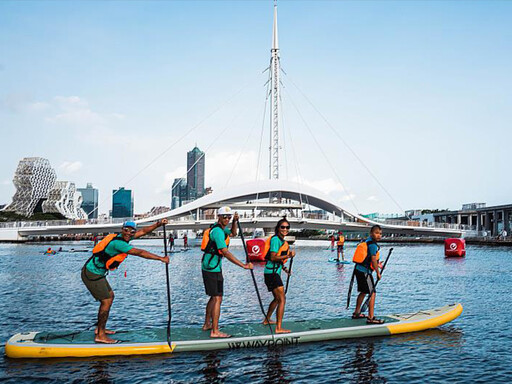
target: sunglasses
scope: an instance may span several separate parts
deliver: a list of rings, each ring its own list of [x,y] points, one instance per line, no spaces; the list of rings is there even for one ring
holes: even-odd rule
[[[280,229],[290,229],[290,226],[280,226]]]
[[[230,219],[231,217],[231,215],[221,215],[219,216],[223,219]]]
[[[137,231],[134,229],[129,227],[126,227],[122,229],[126,231],[127,232],[134,233]]]

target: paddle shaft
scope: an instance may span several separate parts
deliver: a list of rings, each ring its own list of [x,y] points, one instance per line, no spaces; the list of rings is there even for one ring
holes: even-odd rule
[[[168,311],[167,330],[167,342],[172,353],[173,349],[171,345],[171,321],[172,317],[171,306],[171,299],[170,284],[169,271],[169,267],[168,263],[165,264],[166,270],[166,274],[167,296]],[[164,253],[166,258],[168,255],[167,246],[167,242],[166,227],[164,223],[163,229],[163,233]]]
[[[375,293],[376,289],[377,286],[380,280],[379,278],[375,283],[373,287],[373,289],[364,303],[361,308],[361,312],[367,311],[366,310],[367,308],[372,295]],[[380,272],[382,279],[382,275],[385,269],[389,259],[393,250],[393,248],[390,248],[388,255],[386,259]]]
[[[287,293],[290,279],[291,275],[293,262],[294,258],[291,258],[290,261],[290,266],[288,272],[287,279],[286,283],[285,294]]]
[[[267,323],[268,323],[271,334],[273,335],[273,331],[270,322],[263,306],[262,300],[259,291],[254,273],[254,272],[251,268],[250,271],[255,289],[261,310],[264,316]],[[242,228],[240,224],[239,220],[237,220],[237,223],[241,238],[243,246],[246,256],[246,263],[250,262],[246,244],[245,241]]]
[[[347,305],[346,309],[349,309],[351,296],[352,292],[353,285],[355,277],[356,266],[354,266],[354,267],[350,282],[349,287],[347,298]]]

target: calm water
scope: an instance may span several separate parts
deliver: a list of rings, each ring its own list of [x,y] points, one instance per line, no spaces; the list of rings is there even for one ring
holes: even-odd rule
[[[436,307],[459,301],[465,307],[462,316],[443,327],[425,332],[378,338],[360,339],[307,344],[279,349],[255,349],[181,354],[165,356],[17,361],[0,356],[0,382],[123,382],[136,383],[159,382],[249,382],[253,383],[322,382],[385,383],[402,382],[415,383],[438,382],[512,382],[512,342],[510,296],[512,288],[511,249],[468,246],[466,259],[444,259],[442,245],[393,245],[394,251],[382,280],[377,299],[377,314],[411,311]],[[94,323],[97,305],[81,283],[80,268],[90,254],[64,252],[54,256],[43,255],[45,244],[14,245],[0,244],[0,339],[3,343],[16,332],[39,330],[82,330]],[[288,295],[286,319],[326,318],[351,314],[344,307],[352,266],[336,266],[326,260],[335,254],[327,250],[327,242],[305,241],[296,245],[297,255]],[[129,329],[149,327],[165,327],[167,312],[164,264],[131,256],[121,269],[108,278],[117,295],[108,326],[115,329]],[[207,300],[202,285],[199,248],[174,255],[170,264],[173,310],[173,325],[198,327],[202,324],[204,307]],[[225,294],[220,324],[262,321],[249,272],[224,262]],[[161,253],[161,242],[154,240],[139,240],[134,245]],[[51,244],[53,248],[91,248],[91,243]],[[261,266],[256,271],[265,303],[271,298],[264,287]],[[243,250],[235,241],[232,251],[241,258]],[[386,255],[389,245],[385,243],[382,253]],[[355,245],[349,244],[349,254]]]

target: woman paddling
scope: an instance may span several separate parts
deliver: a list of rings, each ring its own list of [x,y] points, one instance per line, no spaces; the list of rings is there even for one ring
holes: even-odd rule
[[[288,333],[291,331],[282,328],[282,322],[284,314],[285,302],[286,302],[284,286],[281,277],[281,269],[284,268],[287,273],[289,273],[284,267],[284,263],[287,259],[295,257],[295,251],[290,251],[288,243],[284,239],[290,230],[290,225],[286,218],[282,218],[277,224],[275,228],[275,234],[266,241],[265,248],[266,253],[265,258],[267,260],[264,271],[265,283],[270,293],[271,291],[274,298],[269,306],[266,318],[263,323],[268,325],[267,321],[276,309],[276,333]]]

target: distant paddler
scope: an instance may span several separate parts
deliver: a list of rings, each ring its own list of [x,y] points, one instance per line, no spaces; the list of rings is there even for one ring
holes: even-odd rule
[[[344,248],[345,238],[342,231],[338,231],[337,240],[337,260],[339,263],[340,259],[340,253],[342,257],[343,262],[345,260],[344,257]]]
[[[275,234],[267,239],[265,245],[265,258],[266,262],[264,272],[265,283],[268,289],[273,295],[273,300],[269,305],[267,315],[263,324],[267,324],[277,307],[276,316],[276,323],[275,333],[288,333],[291,331],[282,328],[282,322],[284,315],[285,304],[286,302],[285,291],[281,277],[281,270],[284,269],[286,273],[291,273],[283,266],[287,259],[295,257],[295,251],[290,251],[288,242],[284,238],[289,234],[290,224],[286,218],[279,220],[275,228]]]
[[[217,213],[218,217],[218,222],[204,232],[202,242],[201,249],[204,253],[202,259],[202,274],[206,294],[210,297],[206,307],[205,316],[205,321],[202,330],[206,331],[210,330],[210,337],[215,338],[219,338],[230,337],[230,335],[219,331],[219,327],[220,309],[224,292],[223,287],[222,260],[224,257],[233,263],[245,269],[253,269],[252,263],[244,263],[237,259],[228,249],[230,236],[237,236],[237,231],[236,222],[238,219],[238,214],[233,212],[230,207],[225,206],[218,209]],[[232,216],[233,218],[231,229],[227,228]]]
[[[106,276],[110,270],[114,270],[124,261],[128,254],[138,256],[147,259],[158,260],[169,264],[169,256],[161,257],[147,251],[135,248],[128,243],[132,240],[141,237],[168,223],[167,219],[163,219],[148,227],[138,230],[135,222],[131,221],[124,222],[121,233],[110,234],[102,239],[93,249],[93,255],[87,261],[82,268],[81,277],[85,285],[95,299],[100,302],[98,314],[98,321],[95,333],[95,342],[109,344],[119,342],[116,340],[112,339],[108,336],[116,332],[106,329],[110,309],[114,299],[114,293],[107,280]]]
[[[371,226],[370,235],[366,241],[362,242],[358,245],[354,254],[353,261],[356,263],[354,272],[357,282],[358,290],[359,294],[357,298],[356,308],[352,316],[353,319],[365,318],[367,316],[361,313],[361,307],[367,294],[369,298],[367,324],[381,324],[385,321],[374,317],[374,309],[376,296],[375,283],[373,277],[372,272],[376,271],[377,280],[381,280],[381,272],[382,264],[379,260],[379,252],[380,248],[378,244],[382,237],[382,228],[378,225]]]

